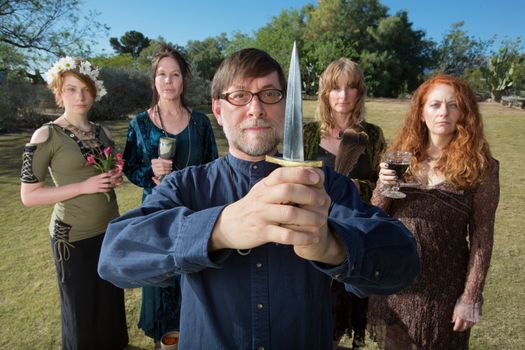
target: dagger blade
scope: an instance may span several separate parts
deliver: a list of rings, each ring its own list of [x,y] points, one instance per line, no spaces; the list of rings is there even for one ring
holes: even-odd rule
[[[288,76],[286,100],[283,145],[283,159],[293,161],[304,161],[303,138],[302,109],[301,80],[298,52],[295,41],[294,43],[290,63],[289,76]]]

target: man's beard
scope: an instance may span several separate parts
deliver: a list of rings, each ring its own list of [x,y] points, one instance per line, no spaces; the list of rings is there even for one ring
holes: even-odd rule
[[[246,120],[237,127],[231,128],[226,124],[222,127],[228,142],[244,153],[252,157],[258,157],[269,154],[274,152],[281,141],[283,136],[282,132],[282,128],[262,119],[254,119],[250,120]],[[252,127],[270,127],[263,132],[258,132],[257,135],[251,135],[243,130]]]

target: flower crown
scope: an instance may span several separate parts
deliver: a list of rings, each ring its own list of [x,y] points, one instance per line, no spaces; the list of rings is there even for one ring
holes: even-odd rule
[[[76,59],[67,55],[66,57],[61,58],[44,74],[46,82],[49,84],[52,84],[54,80],[58,77],[60,73],[71,70],[78,70],[79,73],[87,76],[94,82],[96,89],[96,96],[95,101],[99,101],[107,92],[103,85],[103,81],[98,78],[99,74],[99,70],[97,67],[93,67],[89,61],[85,60],[81,60],[77,63]]]

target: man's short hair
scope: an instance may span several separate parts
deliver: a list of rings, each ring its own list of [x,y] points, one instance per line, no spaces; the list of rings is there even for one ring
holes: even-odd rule
[[[278,75],[282,90],[286,92],[286,80],[281,67],[277,61],[264,51],[253,48],[247,48],[236,52],[224,59],[213,78],[211,89],[211,95],[213,99],[218,99],[225,89],[229,87],[237,78],[258,78],[263,77],[275,71]]]

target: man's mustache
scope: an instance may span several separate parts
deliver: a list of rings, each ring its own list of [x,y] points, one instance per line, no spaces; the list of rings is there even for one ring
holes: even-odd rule
[[[270,122],[262,119],[253,119],[251,120],[247,120],[241,123],[240,127],[241,129],[254,128],[258,127],[265,128],[265,127],[274,128],[274,124]]]

